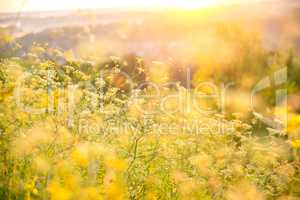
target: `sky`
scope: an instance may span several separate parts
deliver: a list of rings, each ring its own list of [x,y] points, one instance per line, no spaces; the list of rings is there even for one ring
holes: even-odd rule
[[[7,12],[18,11],[22,9],[24,11],[52,10],[64,10],[75,9],[98,8],[122,8],[143,7],[147,8],[148,7],[186,7],[186,8],[207,6],[215,4],[220,0],[0,0],[0,12]]]
[[[59,10],[75,10],[79,9],[100,8],[162,8],[168,7],[175,8],[188,8],[186,9],[194,8],[198,8],[221,4],[231,2],[250,2],[247,0],[0,0],[0,12],[38,11]],[[269,0],[251,0],[251,2],[256,1],[271,1]]]

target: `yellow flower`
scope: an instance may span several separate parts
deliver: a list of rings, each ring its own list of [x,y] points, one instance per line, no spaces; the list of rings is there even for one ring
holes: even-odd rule
[[[154,192],[149,192],[146,196],[146,200],[156,200],[157,198]]]
[[[291,133],[299,129],[300,129],[300,115],[296,115],[292,116],[288,122],[288,126],[287,129],[289,133]]]
[[[106,165],[107,167],[117,171],[122,171],[126,170],[127,166],[126,162],[124,160],[118,159],[114,158],[116,159],[110,159],[106,160]]]
[[[71,154],[71,158],[74,162],[80,166],[85,167],[87,167],[89,163],[88,156],[88,152],[84,151],[84,149],[78,149],[74,150]]]
[[[88,188],[83,188],[80,193],[81,193],[80,198],[82,200],[100,200],[104,199],[100,196],[99,191],[100,190],[94,187],[86,187]]]
[[[32,191],[32,192],[34,195],[38,195],[38,191],[35,187]]]
[[[53,183],[50,183],[47,189],[49,192],[51,196],[51,200],[67,200],[71,198],[71,192],[62,187],[59,183],[55,182],[51,182]]]
[[[127,199],[126,197],[126,193],[124,185],[118,182],[114,182],[110,184],[106,187],[105,192],[108,198],[108,199],[113,200],[122,200]]]
[[[300,139],[296,139],[298,140],[291,141],[290,143],[293,148],[299,149],[300,147]]]
[[[70,175],[65,175],[64,180],[65,180],[64,184],[65,182],[65,187],[66,187],[71,190],[76,190],[80,188],[80,186],[81,178],[78,176],[74,174],[68,174]]]

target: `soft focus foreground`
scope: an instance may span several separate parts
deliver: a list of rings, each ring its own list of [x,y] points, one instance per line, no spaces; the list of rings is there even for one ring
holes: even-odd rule
[[[299,163],[300,135],[299,93],[300,81],[300,66],[299,49],[294,41],[299,41],[297,15],[280,18],[289,21],[282,30],[282,43],[273,43],[273,37],[278,38],[270,33],[263,33],[262,28],[269,20],[257,20],[257,29],[249,29],[247,20],[235,22],[220,19],[209,21],[213,16],[224,17],[229,15],[211,14],[220,11],[212,10],[199,14],[195,12],[174,12],[162,15],[164,20],[158,20],[158,16],[142,22],[114,21],[106,25],[90,25],[85,27],[49,28],[37,33],[26,33],[15,27],[2,28],[0,34],[0,111],[0,199],[51,199],[55,200],[92,199],[120,200],[125,199],[200,199],[257,200],[268,199],[291,200],[300,199],[300,167]],[[281,96],[282,88],[289,92],[289,96]],[[257,85],[265,90],[254,91]],[[91,14],[91,18],[98,22],[97,17]],[[170,19],[177,19],[176,24]]]

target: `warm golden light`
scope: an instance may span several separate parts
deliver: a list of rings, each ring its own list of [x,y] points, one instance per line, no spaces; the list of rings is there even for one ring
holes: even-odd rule
[[[159,0],[146,1],[134,0],[112,0],[110,1],[98,0],[53,0],[49,1],[31,0],[27,0],[24,5],[23,10],[29,11],[34,10],[62,10],[73,9],[106,8],[177,8],[190,9],[194,9],[216,5],[222,1],[220,0],[172,0],[174,1],[168,0],[163,1]],[[17,0],[14,1],[17,2]]]
[[[197,8],[213,6],[218,4],[219,2],[220,4],[220,0],[204,0],[200,1],[192,0],[188,0],[190,1],[185,1],[179,2],[178,0],[178,5],[175,5],[180,8],[193,9]]]

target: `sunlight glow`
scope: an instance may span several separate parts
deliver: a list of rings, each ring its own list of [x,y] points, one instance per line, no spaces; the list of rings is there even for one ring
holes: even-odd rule
[[[108,1],[100,0],[53,0],[49,1],[33,0],[27,0],[25,4],[23,9],[24,11],[39,10],[62,10],[73,9],[106,8],[173,8],[194,9],[203,7],[207,7],[211,6],[216,5],[223,0],[167,0],[163,1],[159,0],[146,1],[136,0],[112,0]]]
[[[197,8],[213,6],[214,5],[218,5],[216,4],[220,3],[220,0],[204,0],[200,1],[194,0],[190,0],[188,1],[178,1],[178,4],[175,5],[176,7],[188,9],[193,9]]]

